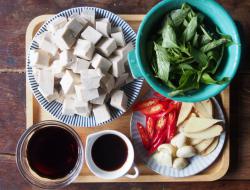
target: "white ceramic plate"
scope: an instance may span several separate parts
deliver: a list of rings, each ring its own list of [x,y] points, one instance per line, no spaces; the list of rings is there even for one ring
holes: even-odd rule
[[[88,117],[84,117],[76,114],[74,116],[70,116],[62,115],[61,111],[62,109],[62,104],[55,101],[49,103],[43,96],[38,89],[38,84],[34,76],[30,63],[29,56],[30,58],[29,52],[26,61],[26,68],[27,78],[31,87],[33,93],[40,105],[53,116],[59,120],[65,123],[70,125],[77,126],[92,127],[110,122],[115,119],[121,116],[124,112],[121,111],[109,106],[112,118],[109,120],[99,124],[97,124],[94,116],[92,115]],[[90,7],[78,7],[76,8],[69,9],[59,13],[53,17],[43,24],[36,34],[31,44],[30,49],[37,49],[38,47],[37,38],[43,33],[47,30],[47,26],[51,21],[60,17],[69,17],[73,14],[77,13],[80,14],[84,10],[95,10],[96,18],[109,18],[110,22],[111,22],[112,26],[118,26],[122,28],[124,35],[126,43],[131,42],[135,45],[136,34],[127,22],[126,22],[118,16],[113,13],[106,10],[100,8]],[[128,97],[128,103],[127,107],[129,108],[137,98],[141,89],[143,83],[143,79],[135,79],[134,81],[126,85],[122,88]]]
[[[216,148],[213,152],[206,156],[195,156],[190,159],[189,160],[190,164],[185,168],[181,170],[179,170],[172,168],[160,165],[151,157],[147,157],[147,150],[144,149],[141,139],[136,126],[137,122],[143,123],[144,127],[146,123],[146,119],[144,115],[139,112],[134,112],[131,119],[131,125],[130,127],[131,137],[134,145],[136,157],[138,157],[151,169],[157,173],[164,176],[175,177],[186,177],[194,175],[204,170],[212,164],[217,158],[221,152],[223,148],[223,146],[225,142],[226,132],[224,132],[220,135],[219,142]],[[214,117],[223,121],[222,124],[225,130],[225,117],[223,112],[218,102],[215,98],[210,99],[212,100],[214,107]],[[153,96],[153,90],[150,90],[141,100],[149,98]]]

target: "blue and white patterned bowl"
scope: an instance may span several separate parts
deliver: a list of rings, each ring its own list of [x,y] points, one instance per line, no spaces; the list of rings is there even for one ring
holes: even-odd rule
[[[40,105],[52,115],[59,120],[65,123],[73,126],[77,126],[92,127],[110,122],[115,119],[122,115],[124,112],[113,108],[109,106],[112,118],[109,120],[99,124],[97,124],[94,116],[92,115],[88,117],[84,117],[79,115],[70,116],[62,115],[61,110],[62,112],[62,104],[55,101],[49,103],[43,96],[38,89],[38,84],[35,79],[32,69],[30,65],[29,53],[28,54],[26,60],[26,68],[27,78],[31,87],[33,93]],[[76,13],[80,14],[83,10],[95,10],[96,18],[109,18],[110,21],[113,27],[121,27],[123,31],[125,38],[126,43],[132,42],[135,46],[136,34],[127,22],[126,22],[118,16],[111,12],[100,8],[90,7],[78,7],[63,11],[59,13],[53,17],[43,24],[36,34],[30,46],[29,52],[30,50],[39,48],[38,47],[37,39],[43,32],[47,31],[47,25],[53,20],[59,17],[69,17],[73,14]],[[135,79],[134,81],[124,86],[123,89],[128,97],[128,109],[132,105],[138,96],[141,89],[143,83],[143,79]]]
[[[205,156],[201,156],[197,155],[189,159],[190,164],[185,168],[180,170],[160,165],[151,157],[147,157],[147,150],[143,146],[141,139],[136,126],[137,122],[142,123],[145,127],[146,121],[145,116],[139,112],[134,112],[131,118],[130,130],[131,136],[135,151],[135,155],[141,159],[146,165],[148,167],[157,173],[164,176],[173,177],[186,177],[194,175],[199,173],[204,170],[212,164],[217,158],[220,154],[223,148],[225,141],[226,137],[225,118],[223,111],[220,106],[219,102],[215,98],[211,98],[212,102],[214,106],[214,117],[223,121],[222,123],[224,128],[224,132],[220,135],[218,144],[214,151],[209,154]],[[152,97],[154,90],[150,90],[142,99],[146,99]]]

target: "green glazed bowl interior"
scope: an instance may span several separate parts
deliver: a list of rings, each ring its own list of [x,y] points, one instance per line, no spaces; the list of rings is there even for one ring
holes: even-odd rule
[[[136,43],[136,56],[138,67],[142,75],[152,88],[164,96],[169,97],[168,93],[170,92],[170,89],[163,85],[159,80],[154,77],[154,74],[151,68],[151,64],[147,59],[146,49],[146,45],[148,41],[148,37],[152,32],[153,29],[156,33],[156,24],[160,22],[164,17],[169,12],[174,9],[180,8],[181,4],[185,2],[189,4],[210,19],[219,29],[222,33],[230,35],[235,43],[226,49],[223,60],[222,60],[219,71],[216,76],[217,79],[220,79],[224,77],[230,77],[230,82],[235,75],[240,61],[241,48],[240,45],[240,40],[239,36],[238,31],[234,22],[230,16],[222,6],[213,0],[166,0],[159,3],[150,10],[144,18],[139,28]],[[199,89],[192,92],[184,96],[180,96],[170,97],[170,98],[178,101],[187,102],[196,102],[201,101],[207,99],[216,95],[226,88],[229,84],[229,83],[221,85],[202,85]]]

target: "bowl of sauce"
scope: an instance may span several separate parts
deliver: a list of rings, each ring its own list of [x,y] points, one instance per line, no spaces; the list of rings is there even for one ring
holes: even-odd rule
[[[95,176],[106,179],[115,179],[121,177],[136,178],[139,174],[138,168],[134,164],[134,150],[132,144],[128,138],[123,134],[117,131],[111,130],[107,130],[99,132],[87,136],[85,153],[86,157],[86,162],[90,170]],[[127,174],[132,167],[135,170],[134,174]]]
[[[20,172],[25,179],[30,183],[41,188],[48,189],[56,188],[60,188],[65,186],[71,183],[79,174],[81,170],[84,160],[84,155],[83,146],[80,138],[76,132],[70,127],[60,122],[54,121],[44,121],[39,123],[32,126],[23,133],[18,143],[16,151],[17,155],[17,165]]]

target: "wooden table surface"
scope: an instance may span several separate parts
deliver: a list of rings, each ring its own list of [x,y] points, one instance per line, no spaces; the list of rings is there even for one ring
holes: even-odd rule
[[[94,6],[108,9],[115,13],[122,14],[144,14],[154,5],[159,1],[155,0],[91,0],[0,0],[0,190],[21,190],[36,189],[28,184],[20,175],[17,169],[15,161],[15,148],[19,137],[25,129],[25,32],[29,22],[35,17],[42,14],[54,14],[68,8],[80,6]],[[215,190],[224,188],[228,190],[235,190],[240,189],[245,190],[250,189],[250,49],[250,0],[218,0],[229,12],[236,22],[241,33],[243,53],[240,68],[231,86],[231,108],[230,112],[231,116],[230,120],[231,126],[231,162],[229,171],[224,178],[216,182],[202,183],[135,183],[117,184],[113,183],[105,184],[73,184],[65,188],[69,190],[82,189],[82,190],[89,189],[99,190],[103,189],[150,190],[167,189],[176,190],[183,189],[188,186],[190,190],[201,190],[211,189]]]

